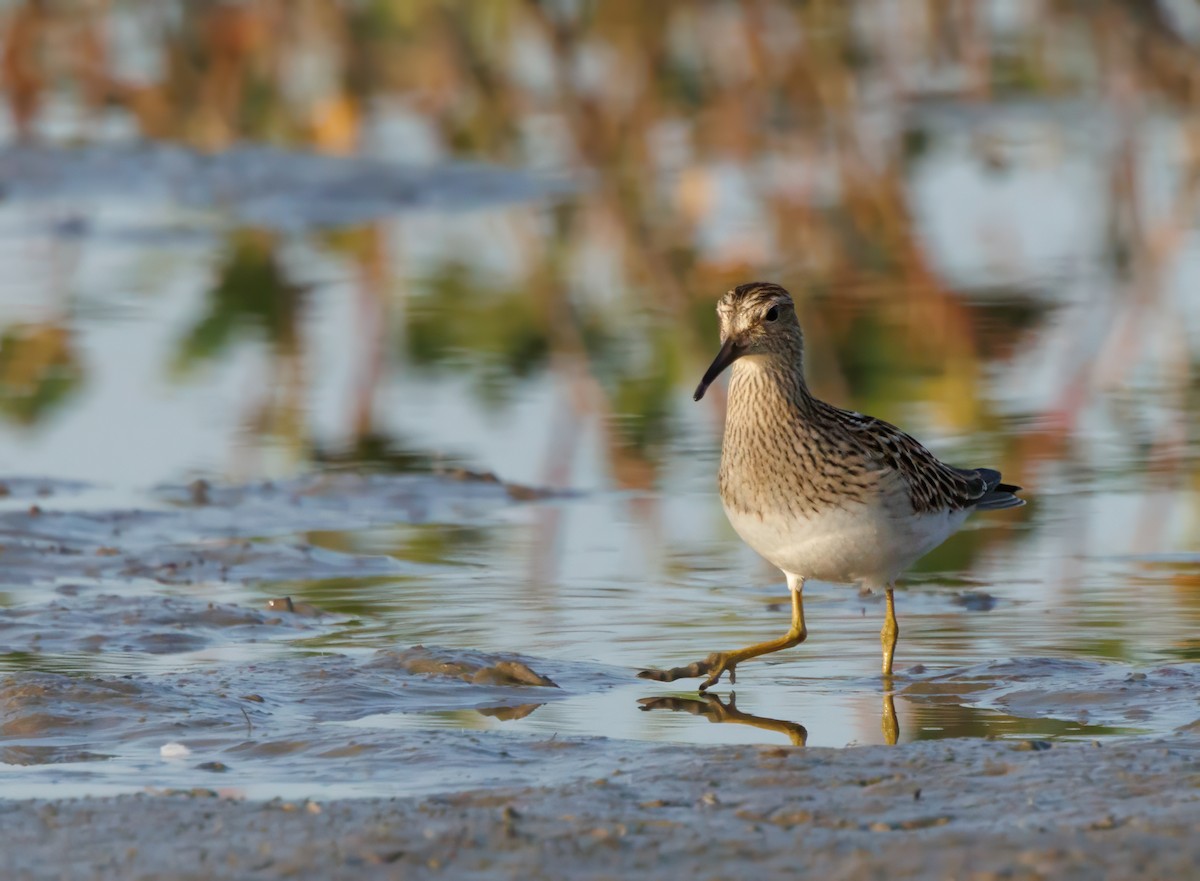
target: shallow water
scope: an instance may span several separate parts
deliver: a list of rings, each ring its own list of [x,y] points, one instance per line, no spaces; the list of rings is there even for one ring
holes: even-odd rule
[[[610,491],[518,501],[504,484],[459,476],[360,476],[343,473],[233,488],[164,488],[142,496],[143,506],[121,511],[87,510],[88,489],[42,487],[36,511],[14,491],[0,520],[9,575],[0,617],[0,731],[4,739],[2,788],[7,795],[204,786],[256,796],[424,792],[470,784],[567,779],[587,768],[575,738],[597,735],[629,742],[751,743],[837,746],[960,736],[1098,739],[1170,732],[1200,717],[1195,666],[1182,661],[1195,621],[1181,614],[1171,588],[1144,573],[1136,598],[1114,577],[1073,604],[1046,596],[1045,580],[990,582],[962,574],[946,585],[928,576],[898,597],[902,634],[892,691],[877,674],[881,600],[846,587],[816,584],[805,592],[811,639],[797,649],[740,669],[736,690],[725,685],[703,699],[691,683],[655,684],[634,678],[642,665],[685,662],[711,650],[767,637],[787,624],[785,588],[768,572],[740,585],[748,566],[735,538],[715,529],[702,554],[652,584],[643,534],[628,517],[628,499]],[[561,560],[587,558],[588,567],[535,572],[547,521],[556,519]],[[1122,560],[1125,577],[1154,566]],[[162,756],[171,743],[189,748],[184,757]],[[1127,634],[1119,625],[1136,610],[1137,629]],[[60,493],[74,511],[55,509]]]
[[[520,13],[390,21],[410,57],[364,37],[384,25],[341,10],[262,43],[261,9],[177,7],[178,32],[153,18],[161,5],[128,3],[93,21],[30,6],[30,43],[94,26],[116,48],[102,106],[85,106],[90,91],[46,88],[25,117],[12,90],[0,161],[0,471],[0,795],[222,784],[250,794],[410,792],[586,771],[585,734],[613,738],[616,751],[644,742],[848,745],[959,736],[1098,739],[1166,733],[1200,719],[1193,680],[1200,648],[1194,371],[1199,333],[1200,241],[1193,223],[1195,118],[1177,43],[1115,5],[1100,19],[1037,4],[989,4],[989,15],[880,30],[873,4],[846,4],[826,22],[800,6],[752,23],[733,10],[681,4],[662,21],[597,12],[575,42],[546,42],[546,20]],[[633,675],[777,635],[789,618],[783,579],[736,540],[715,497],[722,389],[695,405],[689,395],[716,347],[712,305],[725,288],[753,277],[776,278],[794,291],[807,332],[809,380],[820,395],[901,424],[955,464],[996,466],[1027,489],[1028,508],[980,516],[916,567],[897,599],[901,634],[891,692],[878,675],[882,598],[815,582],[806,587],[807,643],[739,670],[737,685],[702,701],[691,683],[649,684]],[[559,687],[466,682],[402,660],[416,646],[479,671],[515,657]],[[1114,60],[1105,40],[1134,33],[1144,51]],[[192,101],[184,56],[213,88]],[[475,61],[456,76],[425,77],[449,58]],[[799,33],[834,51],[801,54],[787,48]],[[577,76],[554,76],[552,43]],[[161,756],[173,741],[192,750],[184,760]]]

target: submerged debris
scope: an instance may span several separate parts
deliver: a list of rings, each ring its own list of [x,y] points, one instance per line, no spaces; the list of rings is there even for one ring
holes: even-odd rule
[[[203,479],[197,479],[188,485],[191,504],[198,506],[204,506],[211,503],[209,482]]]
[[[542,487],[535,487],[501,480],[493,471],[476,471],[458,467],[435,471],[438,475],[458,481],[493,484],[503,487],[511,499],[519,501],[532,501],[544,499],[565,497],[571,494],[569,491]]]
[[[951,601],[955,604],[973,612],[988,612],[993,610],[997,604],[997,599],[989,593],[982,591],[967,591],[955,594]]]
[[[265,604],[265,608],[272,611],[284,612],[312,618],[324,616],[329,613],[310,603],[294,601],[289,595],[284,597],[269,599]]]
[[[431,649],[420,645],[404,651],[381,653],[382,657],[373,662],[372,666],[388,665],[397,667],[411,674],[456,678],[476,684],[510,686],[559,687],[554,681],[536,672],[522,661],[463,650]]]

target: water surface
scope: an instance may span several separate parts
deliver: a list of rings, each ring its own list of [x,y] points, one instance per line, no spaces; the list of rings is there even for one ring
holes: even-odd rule
[[[276,23],[269,8],[128,3],[75,17],[35,3],[4,13],[27,46],[84,38],[105,49],[81,70],[51,51],[11,66],[0,168],[0,480],[1,793],[192,785],[228,765],[243,791],[410,792],[583,768],[579,756],[548,760],[545,745],[596,734],[624,742],[853,744],[957,736],[1105,739],[1169,732],[1200,717],[1190,678],[1200,652],[1194,370],[1200,333],[1192,32],[1117,2],[1092,15],[1051,4],[993,2],[943,20],[931,7],[894,28],[883,4],[772,6],[769,15],[689,3],[623,14],[609,4],[559,20],[534,3],[445,12],[439,5],[368,4]],[[901,635],[891,689],[878,677],[881,598],[818,582],[806,587],[807,643],[739,670],[735,699],[699,700],[691,683],[647,684],[633,674],[778,635],[789,615],[783,579],[736,540],[715,497],[723,396],[689,397],[716,346],[713,304],[726,288],[755,277],[777,280],[794,292],[808,336],[808,374],[819,395],[903,425],[954,464],[995,466],[1027,488],[1028,508],[982,516],[916,566],[897,600]],[[515,658],[560,687],[468,682],[409,664],[414,646],[484,669]],[[160,755],[174,741],[193,750],[182,762]]]

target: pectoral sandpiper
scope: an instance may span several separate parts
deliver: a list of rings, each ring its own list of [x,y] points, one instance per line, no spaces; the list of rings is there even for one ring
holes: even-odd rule
[[[733,365],[718,486],[727,518],[744,541],[785,574],[792,601],[792,624],[785,636],[732,651],[720,651],[687,666],[640,672],[640,677],[662,681],[705,676],[701,691],[713,686],[726,671],[733,681],[736,666],[745,660],[795,646],[806,639],[802,592],[806,579],[861,585],[886,592],[886,618],[881,633],[883,674],[891,675],[897,635],[893,591],[897,575],[956,531],[972,511],[1002,509],[1024,505],[1016,486],[1000,482],[1000,472],[986,468],[960,469],[943,463],[918,442],[888,422],[830,405],[813,397],[807,386],[802,366],[804,340],[789,293],[776,284],[751,282],[726,293],[717,306],[722,347],[694,393],[697,401],[722,371]]]

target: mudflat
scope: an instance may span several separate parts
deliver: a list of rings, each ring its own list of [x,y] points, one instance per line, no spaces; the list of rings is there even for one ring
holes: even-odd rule
[[[192,878],[501,877],[582,879],[628,877],[883,878],[1183,878],[1200,862],[1200,738],[1186,730],[1168,738],[1095,744],[1034,741],[947,740],[837,750],[782,747],[701,748],[630,745],[599,738],[542,743],[541,748],[587,763],[590,779],[538,787],[539,762],[522,759],[530,786],[440,792],[419,798],[250,801],[223,797],[215,789],[79,799],[0,802],[0,821],[5,831],[5,878]],[[402,781],[407,769],[399,765],[377,771]],[[466,738],[446,732],[466,754],[471,750]]]
[[[1196,664],[1150,653],[1135,662],[1021,652],[990,658],[991,643],[964,639],[953,658],[907,665],[888,683],[872,674],[871,599],[837,587],[814,591],[827,638],[783,664],[748,667],[735,696],[649,686],[633,675],[645,655],[682,656],[702,641],[731,642],[740,632],[678,626],[683,605],[629,615],[632,594],[612,588],[581,593],[589,615],[564,616],[567,603],[528,584],[526,567],[455,544],[441,556],[379,553],[401,541],[470,533],[600,499],[526,498],[498,481],[443,477],[323,477],[270,485],[167,487],[126,508],[93,502],[86,487],[10,481],[8,508],[0,512],[9,597],[0,617],[7,652],[0,675],[0,878],[666,877],[1001,878],[1186,877],[1200,858],[1200,732]],[[936,656],[941,633],[1017,633],[1044,642],[1061,633],[1060,616],[1033,604],[930,585],[905,594],[916,647]],[[750,605],[763,625],[778,617],[768,593],[725,591],[720,602]],[[705,611],[703,590],[685,594]]]

